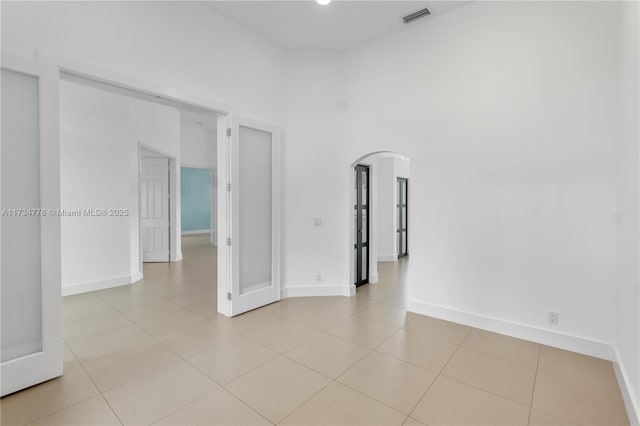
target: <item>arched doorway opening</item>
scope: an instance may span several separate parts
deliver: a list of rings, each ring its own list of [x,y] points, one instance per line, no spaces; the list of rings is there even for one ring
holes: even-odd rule
[[[350,165],[351,186],[350,195],[350,274],[352,284],[360,291],[368,291],[368,283],[394,291],[405,287],[410,251],[410,216],[409,212],[410,198],[410,159],[406,156],[392,151],[380,151],[363,155]]]

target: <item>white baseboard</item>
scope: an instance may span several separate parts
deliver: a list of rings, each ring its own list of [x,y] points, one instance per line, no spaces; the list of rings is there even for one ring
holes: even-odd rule
[[[631,426],[635,426],[640,425],[640,406],[638,400],[638,396],[634,393],[633,389],[630,385],[628,375],[624,366],[620,361],[618,350],[616,345],[614,345],[613,350],[615,359],[614,362],[614,369],[616,376],[623,398]]]
[[[376,273],[371,273],[369,277],[369,282],[373,284],[377,283],[379,279],[379,275],[376,271]]]
[[[407,309],[412,312],[458,323],[498,333],[547,345],[608,360],[613,361],[614,357],[612,344],[566,333],[562,333],[529,325],[459,310],[427,303],[415,300],[409,300]]]
[[[80,294],[88,292],[106,289],[131,284],[142,279],[142,273],[140,272],[134,274],[89,282],[66,285],[62,285],[62,297],[67,296]]]
[[[396,255],[378,255],[377,260],[378,258],[378,262],[394,262],[398,260],[398,256]]]
[[[203,230],[182,231],[181,234],[182,235],[189,235],[204,234],[208,234],[212,231],[209,229],[205,229]]]
[[[281,298],[283,299],[293,297],[303,297],[326,296],[351,296],[355,294],[355,285],[348,286],[334,285],[325,285],[321,286],[315,285],[309,285],[307,286],[289,286],[281,289]]]

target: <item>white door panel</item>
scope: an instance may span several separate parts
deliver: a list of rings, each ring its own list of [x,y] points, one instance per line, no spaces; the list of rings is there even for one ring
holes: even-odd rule
[[[242,118],[234,128],[238,138],[231,142],[231,189],[230,193],[231,215],[231,288],[230,315],[236,315],[276,301],[280,299],[279,256],[279,132],[276,128]]]
[[[1,395],[6,395],[61,375],[62,371],[60,220],[54,211],[60,207],[58,116],[58,71],[54,68],[8,56],[2,55],[1,123],[1,206],[3,213],[0,229],[1,359],[0,363]]]
[[[169,262],[169,159],[142,158],[141,187],[141,223],[143,262]]]

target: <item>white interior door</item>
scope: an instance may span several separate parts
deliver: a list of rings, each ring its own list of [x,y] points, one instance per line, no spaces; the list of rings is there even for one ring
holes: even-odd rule
[[[143,262],[169,262],[170,250],[169,235],[169,201],[170,197],[169,188],[170,162],[169,158],[142,158],[141,185],[141,230],[143,250]]]
[[[227,229],[226,254],[220,257],[219,270],[221,264],[229,269],[220,276],[227,281],[227,314],[234,316],[279,300],[280,296],[279,261],[280,253],[279,224],[280,191],[279,130],[273,127],[241,118],[230,127],[232,136],[228,138],[226,173],[219,173],[219,178],[227,177],[226,200],[218,199],[221,214],[226,210],[228,221],[222,229]],[[221,245],[224,239],[220,234]]]
[[[55,68],[3,55],[1,74],[1,123],[0,161],[1,205],[2,213],[0,231],[1,359],[0,363],[1,395],[6,395],[61,375],[62,371],[60,221],[58,211],[60,204],[58,105],[58,73]]]

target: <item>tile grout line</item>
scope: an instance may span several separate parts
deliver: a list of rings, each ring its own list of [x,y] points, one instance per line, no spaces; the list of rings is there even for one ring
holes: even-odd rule
[[[534,380],[531,396],[529,408],[529,412],[527,424],[529,425],[531,421],[531,417],[533,409],[533,401],[535,393],[538,373],[538,369],[540,362],[540,358],[542,350],[540,344],[538,347],[538,355],[536,365]]]

